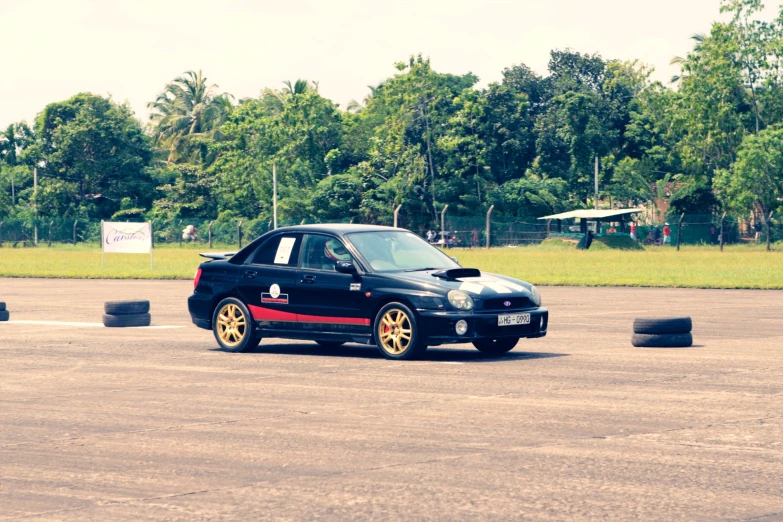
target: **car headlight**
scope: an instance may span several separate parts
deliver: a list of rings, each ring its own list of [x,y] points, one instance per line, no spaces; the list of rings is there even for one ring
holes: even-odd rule
[[[448,300],[451,305],[455,308],[459,310],[472,310],[474,306],[473,299],[467,294],[459,290],[451,290],[448,294]]]
[[[530,290],[529,288],[531,295],[531,299],[536,306],[541,306],[542,301],[540,293],[534,285],[531,285]]]

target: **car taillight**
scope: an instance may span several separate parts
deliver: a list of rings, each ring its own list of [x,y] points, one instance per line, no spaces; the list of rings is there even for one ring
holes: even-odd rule
[[[202,269],[199,268],[196,273],[194,279],[194,290],[198,285],[200,278],[202,274]]]

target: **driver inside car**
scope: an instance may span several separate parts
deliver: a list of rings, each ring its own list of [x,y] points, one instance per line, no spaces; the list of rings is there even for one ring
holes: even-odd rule
[[[314,250],[315,256],[320,257],[320,261],[321,269],[325,270],[336,271],[335,264],[338,261],[343,261],[352,262],[352,256],[340,241],[332,238],[328,238],[324,242],[322,251],[322,255],[318,256],[318,250]]]

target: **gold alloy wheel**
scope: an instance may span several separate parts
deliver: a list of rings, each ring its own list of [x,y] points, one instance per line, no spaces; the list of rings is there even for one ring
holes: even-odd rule
[[[406,313],[399,309],[390,309],[384,315],[379,324],[377,335],[382,349],[386,352],[393,355],[399,355],[408,349],[412,341],[412,325],[410,319]]]
[[[228,303],[220,311],[217,318],[217,334],[221,341],[228,347],[235,347],[242,342],[246,334],[246,318],[243,312],[236,304]]]

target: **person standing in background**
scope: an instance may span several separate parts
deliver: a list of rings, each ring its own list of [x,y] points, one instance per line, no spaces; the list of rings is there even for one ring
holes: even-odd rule
[[[663,243],[664,245],[669,244],[671,244],[671,230],[668,223],[665,223],[663,230]]]
[[[630,227],[630,236],[632,241],[636,241],[637,239],[637,226],[636,222],[631,222]]]

